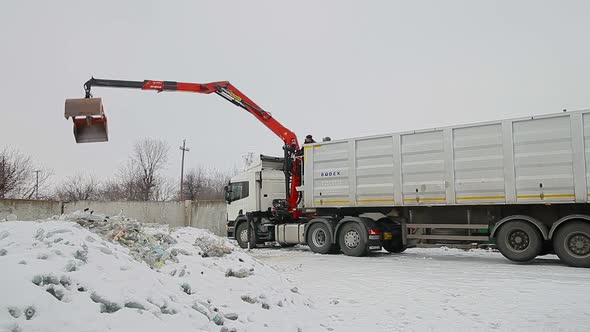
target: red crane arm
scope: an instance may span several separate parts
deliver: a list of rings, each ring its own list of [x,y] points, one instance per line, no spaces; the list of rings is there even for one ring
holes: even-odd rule
[[[138,88],[144,90],[155,90],[159,92],[166,91],[182,91],[208,94],[215,93],[239,107],[243,108],[254,116],[280,138],[286,145],[295,149],[300,149],[296,134],[274,119],[270,113],[264,110],[239,90],[227,81],[223,81],[207,83],[192,83],[168,81],[158,81],[154,80],[134,81],[108,80],[92,78],[85,83],[86,97],[91,97],[90,90],[92,86],[131,88]]]
[[[281,138],[284,143],[285,166],[284,170],[286,178],[286,197],[291,215],[296,218],[301,214],[297,208],[299,197],[299,193],[296,188],[301,184],[300,171],[297,166],[301,159],[296,155],[300,147],[295,133],[285,127],[259,106],[230,83],[225,81],[206,83],[192,83],[169,81],[158,81],[154,80],[134,81],[99,79],[92,78],[84,84],[87,99],[91,97],[91,86],[126,88],[130,88],[146,90],[155,90],[159,92],[166,91],[184,91],[208,94],[215,93],[234,104],[246,110],[254,116],[274,133]],[[86,121],[83,119],[74,119],[74,122],[79,121]],[[100,121],[106,121],[104,114]]]

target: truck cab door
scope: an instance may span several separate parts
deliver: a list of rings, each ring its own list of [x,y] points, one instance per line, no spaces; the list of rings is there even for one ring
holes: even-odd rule
[[[233,182],[229,184],[226,190],[226,195],[227,208],[228,220],[235,220],[240,214],[244,214],[249,211],[248,207],[248,203],[250,194],[249,181],[239,181],[237,182]]]

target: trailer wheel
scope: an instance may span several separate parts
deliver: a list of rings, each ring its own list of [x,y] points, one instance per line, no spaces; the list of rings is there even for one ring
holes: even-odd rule
[[[572,221],[558,228],[553,240],[554,251],[562,261],[571,266],[578,267],[590,267],[590,223],[579,221]]]
[[[307,232],[307,243],[311,250],[311,251],[315,253],[326,254],[333,252],[332,237],[330,231],[326,225],[320,222],[318,222],[310,226]]]
[[[514,220],[506,223],[499,230],[496,240],[498,248],[505,258],[515,262],[526,262],[532,260],[541,253],[543,239],[538,229],[533,225],[527,222],[518,220]]]
[[[248,248],[248,237],[247,226],[247,222],[241,222],[236,229],[235,237],[237,241],[239,246],[244,249]]]
[[[339,233],[339,242],[340,248],[345,255],[352,256],[363,256],[367,254],[368,250],[367,242],[364,237],[362,233],[366,233],[362,226],[355,222],[348,222],[342,226],[342,228]]]

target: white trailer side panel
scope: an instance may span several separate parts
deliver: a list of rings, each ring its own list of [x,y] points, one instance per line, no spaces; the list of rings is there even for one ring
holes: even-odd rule
[[[434,205],[439,204],[446,204],[446,184],[447,184],[445,163],[443,130],[427,132],[401,135],[402,173],[402,196],[404,205],[414,205],[426,203]]]
[[[513,122],[514,159],[516,175],[516,186],[517,202],[538,202],[550,200],[554,201],[575,201],[573,174],[572,141],[570,115],[556,117],[517,121]]]
[[[353,153],[348,150],[348,142],[341,142],[328,145],[316,146],[306,149],[306,153],[313,152],[313,170],[312,174],[313,188],[313,194],[312,199],[314,204],[321,206],[347,206],[351,204],[349,198],[350,194],[349,175],[351,172],[349,165],[349,159],[354,157]]]
[[[304,201],[306,207],[346,207],[436,205],[452,205],[552,203],[587,202],[590,189],[590,110],[451,127],[320,143],[305,147]]]
[[[356,166],[356,195],[355,199],[358,206],[379,206],[385,203],[389,205],[394,203],[394,192],[396,188],[394,184],[394,173],[395,175],[393,147],[395,140],[390,136],[372,139],[360,139],[356,141],[355,168]]]
[[[453,129],[453,142],[454,158],[456,202],[464,204],[491,203],[502,203],[506,202],[502,134],[502,128],[500,123]]]

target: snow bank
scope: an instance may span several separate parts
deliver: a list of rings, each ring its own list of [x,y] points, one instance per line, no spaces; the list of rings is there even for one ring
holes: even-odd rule
[[[78,213],[57,219],[39,222],[12,221],[0,223],[0,331],[19,331],[243,331],[325,331],[324,317],[315,310],[312,304],[274,270],[251,257],[225,240],[203,230],[191,228],[170,229],[161,225],[147,225],[120,218],[106,219],[102,216]]]

